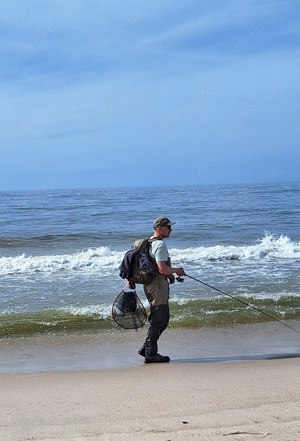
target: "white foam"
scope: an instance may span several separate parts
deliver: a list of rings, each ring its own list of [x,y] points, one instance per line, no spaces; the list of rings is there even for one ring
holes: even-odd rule
[[[80,307],[72,306],[74,307],[69,307],[61,308],[62,311],[67,312],[75,316],[79,316],[92,317],[99,316],[99,320],[101,318],[106,318],[111,317],[111,305],[103,305],[99,304],[101,305],[91,305]]]
[[[46,273],[50,273],[62,271],[76,271],[81,270],[88,271],[92,271],[101,269],[102,271],[106,268],[116,271],[117,270],[124,253],[120,252],[112,252],[109,247],[99,247],[68,255],[55,255],[33,256],[26,256],[25,254],[15,257],[0,257],[0,275],[21,274],[31,274],[39,272]]]
[[[266,234],[263,239],[257,241],[256,245],[230,246],[218,245],[211,247],[203,247],[180,249],[173,249],[169,251],[172,256],[172,261],[185,262],[192,263],[201,260],[256,260],[274,258],[278,258],[285,259],[289,258],[294,259],[300,258],[300,242],[292,242],[289,237],[285,236],[276,237],[270,234]]]
[[[68,272],[81,271],[89,273],[100,271],[102,275],[107,274],[118,274],[118,269],[122,259],[126,250],[122,251],[113,251],[108,247],[101,247],[97,248],[92,248],[72,254],[35,256],[28,256],[24,254],[14,257],[0,257],[0,275],[27,274],[42,273],[49,274],[64,271]],[[232,246],[222,245],[218,245],[210,247],[201,247],[178,249],[169,249],[173,264],[195,264],[199,265],[201,262],[219,260],[237,260],[241,261],[250,260],[293,259],[300,259],[300,242],[293,242],[288,236],[282,236],[276,237],[270,234],[266,234],[263,238],[253,245]]]

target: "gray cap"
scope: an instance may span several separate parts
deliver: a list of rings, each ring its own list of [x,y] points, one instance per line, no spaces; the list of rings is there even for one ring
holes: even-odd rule
[[[154,228],[156,228],[160,226],[170,226],[175,224],[175,222],[173,222],[169,219],[165,217],[158,217],[158,218],[154,220],[153,227]]]

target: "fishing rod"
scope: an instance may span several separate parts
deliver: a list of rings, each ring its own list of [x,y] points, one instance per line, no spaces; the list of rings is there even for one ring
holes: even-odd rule
[[[265,312],[250,304],[236,297],[206,283],[200,280],[185,273],[185,276],[198,282],[216,291],[233,299],[247,306],[272,319],[278,322],[287,327],[291,330],[296,332],[296,333],[300,334],[300,331],[294,328],[282,321]],[[179,276],[176,280],[182,283],[184,279],[180,277]]]

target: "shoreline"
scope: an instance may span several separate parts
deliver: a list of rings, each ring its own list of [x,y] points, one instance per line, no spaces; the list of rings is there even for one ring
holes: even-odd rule
[[[147,331],[147,326],[137,331],[126,331],[118,329],[114,332],[60,333],[39,335],[23,338],[0,339],[0,374],[16,374],[42,372],[85,371],[112,369],[134,368],[144,364],[143,359],[137,353],[145,338]],[[170,356],[172,364],[206,364],[230,362],[245,362],[253,360],[266,360],[284,358],[300,358],[300,343],[299,334],[282,325],[272,322],[255,324],[237,325],[223,328],[199,329],[178,329],[170,327],[163,333],[159,341],[159,352]],[[298,329],[300,322],[291,320],[290,325]]]

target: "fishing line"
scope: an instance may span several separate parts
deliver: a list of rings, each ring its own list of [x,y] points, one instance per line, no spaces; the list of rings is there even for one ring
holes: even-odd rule
[[[296,332],[296,333],[300,334],[300,331],[294,328],[282,321],[265,312],[250,304],[236,297],[206,283],[198,279],[187,274],[185,274],[185,276],[198,282],[216,291],[233,299],[251,308],[268,317],[278,322],[287,327],[291,330]],[[179,278],[176,279],[179,281],[183,281],[183,279]],[[177,279],[182,279],[180,280]]]

